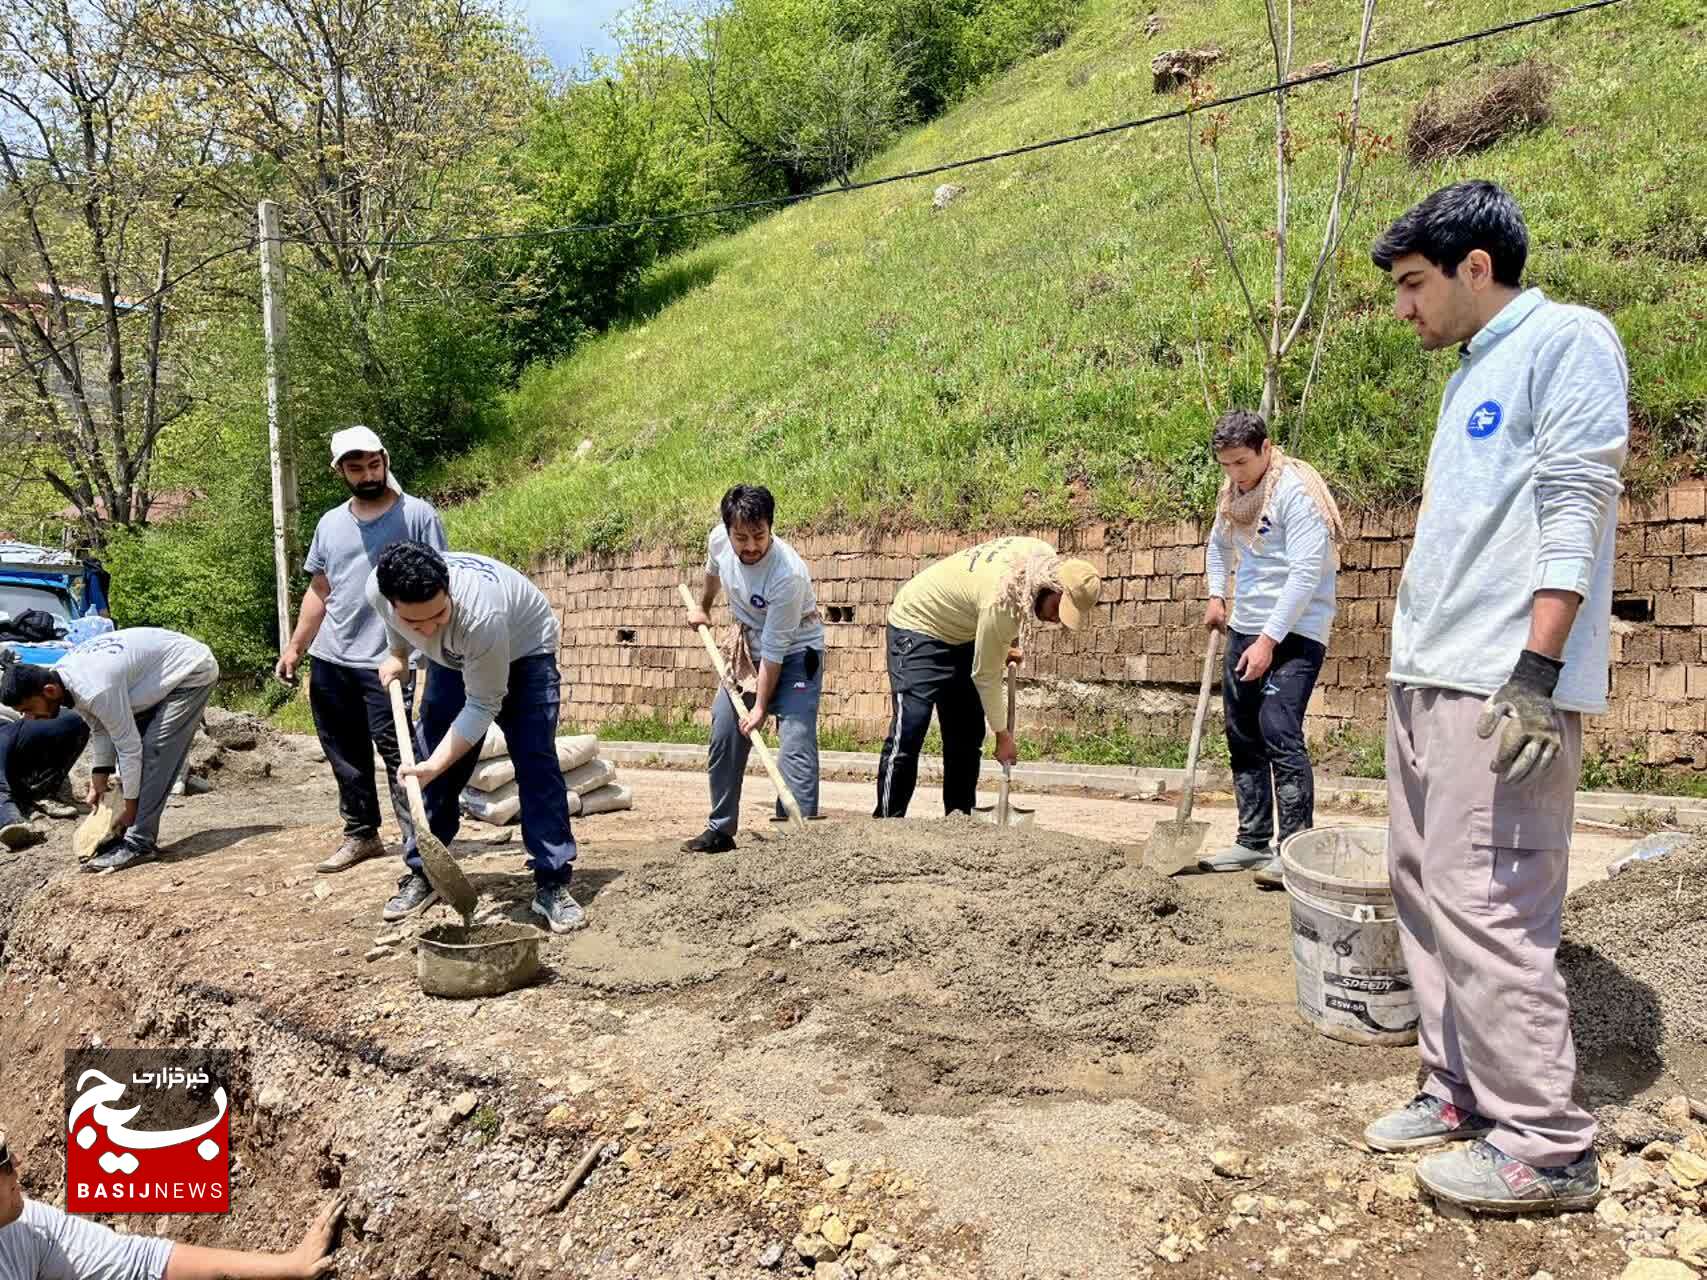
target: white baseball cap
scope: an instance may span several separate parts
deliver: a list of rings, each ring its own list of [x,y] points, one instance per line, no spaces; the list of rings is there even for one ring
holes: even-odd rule
[[[332,435],[330,444],[332,469],[336,470],[341,459],[346,455],[353,452],[384,453],[387,459],[387,485],[393,492],[402,493],[401,489],[389,467],[389,455],[377,434],[370,428],[363,425],[354,425],[336,432]]]

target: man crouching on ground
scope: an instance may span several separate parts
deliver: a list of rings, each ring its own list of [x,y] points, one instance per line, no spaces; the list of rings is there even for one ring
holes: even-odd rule
[[[544,595],[523,574],[496,560],[464,552],[445,555],[418,542],[399,542],[384,550],[367,585],[366,596],[386,625],[391,650],[378,671],[382,688],[404,677],[410,653],[417,649],[429,662],[417,740],[423,759],[399,773],[420,780],[430,832],[448,847],[460,829],[460,798],[472,775],[488,729],[495,721],[503,732],[516,773],[522,833],[537,887],[531,907],[557,934],[583,927],[586,917],[568,888],[576,849],[555,742],[560,702],[560,677],[557,665],[559,625]],[[408,916],[437,900],[415,849],[406,854],[407,872],[382,914],[388,922]]]
[[[720,590],[726,589],[736,626],[730,671],[735,680],[756,679],[747,714],[738,718],[729,698],[720,690],[715,696],[708,762],[712,808],[706,831],[682,846],[685,852],[716,853],[735,849],[742,786],[753,733],[760,730],[769,713],[777,716],[780,736],[779,767],[805,818],[817,817],[819,786],[817,719],[822,687],[824,632],[808,567],[791,545],[772,534],[775,504],[768,488],[740,484],[730,489],[721,500],[721,524],[711,531],[698,609],[689,615],[689,626],[709,626],[709,613]]]

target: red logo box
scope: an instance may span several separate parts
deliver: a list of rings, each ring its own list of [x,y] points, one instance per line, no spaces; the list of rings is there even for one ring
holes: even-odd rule
[[[233,1054],[217,1050],[84,1049],[67,1051],[65,1067],[65,1115],[67,1186],[66,1209],[73,1213],[225,1213],[230,1211],[230,1106]]]

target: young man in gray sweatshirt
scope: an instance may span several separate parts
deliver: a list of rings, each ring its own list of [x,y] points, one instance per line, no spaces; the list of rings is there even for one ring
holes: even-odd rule
[[[569,887],[576,848],[555,742],[560,701],[560,676],[557,665],[559,624],[545,596],[524,575],[497,560],[464,552],[445,555],[421,542],[396,542],[382,553],[366,587],[367,599],[387,628],[390,652],[377,672],[382,688],[403,677],[413,650],[429,660],[417,738],[418,764],[399,773],[420,779],[430,832],[448,847],[460,827],[460,798],[471,777],[489,727],[496,722],[503,733],[516,776],[523,839],[537,886],[531,909],[560,934],[582,927],[586,920]],[[407,916],[436,900],[415,849],[405,856],[408,872],[382,913],[387,921]]]
[[[90,871],[117,870],[154,859],[160,821],[174,782],[181,773],[204,709],[219,676],[218,664],[208,647],[188,636],[160,628],[130,628],[102,634],[74,648],[52,667],[16,664],[0,682],[0,700],[33,719],[50,720],[65,706],[84,719],[91,729],[91,781],[86,800],[91,805],[99,804],[116,769],[123,802],[117,827],[124,833],[101,847],[84,867]]]
[[[1458,350],[1437,419],[1415,539],[1400,585],[1393,631],[1388,712],[1389,863],[1406,963],[1419,1005],[1423,1090],[1406,1106],[1371,1123],[1364,1136],[1376,1150],[1407,1150],[1472,1140],[1421,1160],[1415,1176],[1435,1197],[1474,1209],[1511,1213],[1592,1207],[1599,1195],[1593,1117],[1572,1099],[1575,1063],[1566,990],[1556,964],[1585,715],[1606,710],[1615,523],[1628,437],[1627,370],[1620,338],[1605,317],[1520,286],[1529,238],[1512,196],[1490,182],[1466,182],[1438,191],[1401,217],[1376,243],[1371,256],[1397,287],[1396,309],[1427,350]]]

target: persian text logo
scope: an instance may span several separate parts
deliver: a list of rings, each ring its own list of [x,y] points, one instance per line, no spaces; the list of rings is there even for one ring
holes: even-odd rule
[[[232,1054],[218,1050],[101,1049],[67,1050],[65,1057],[67,1210],[74,1213],[225,1213],[230,1209],[230,1097]]]

